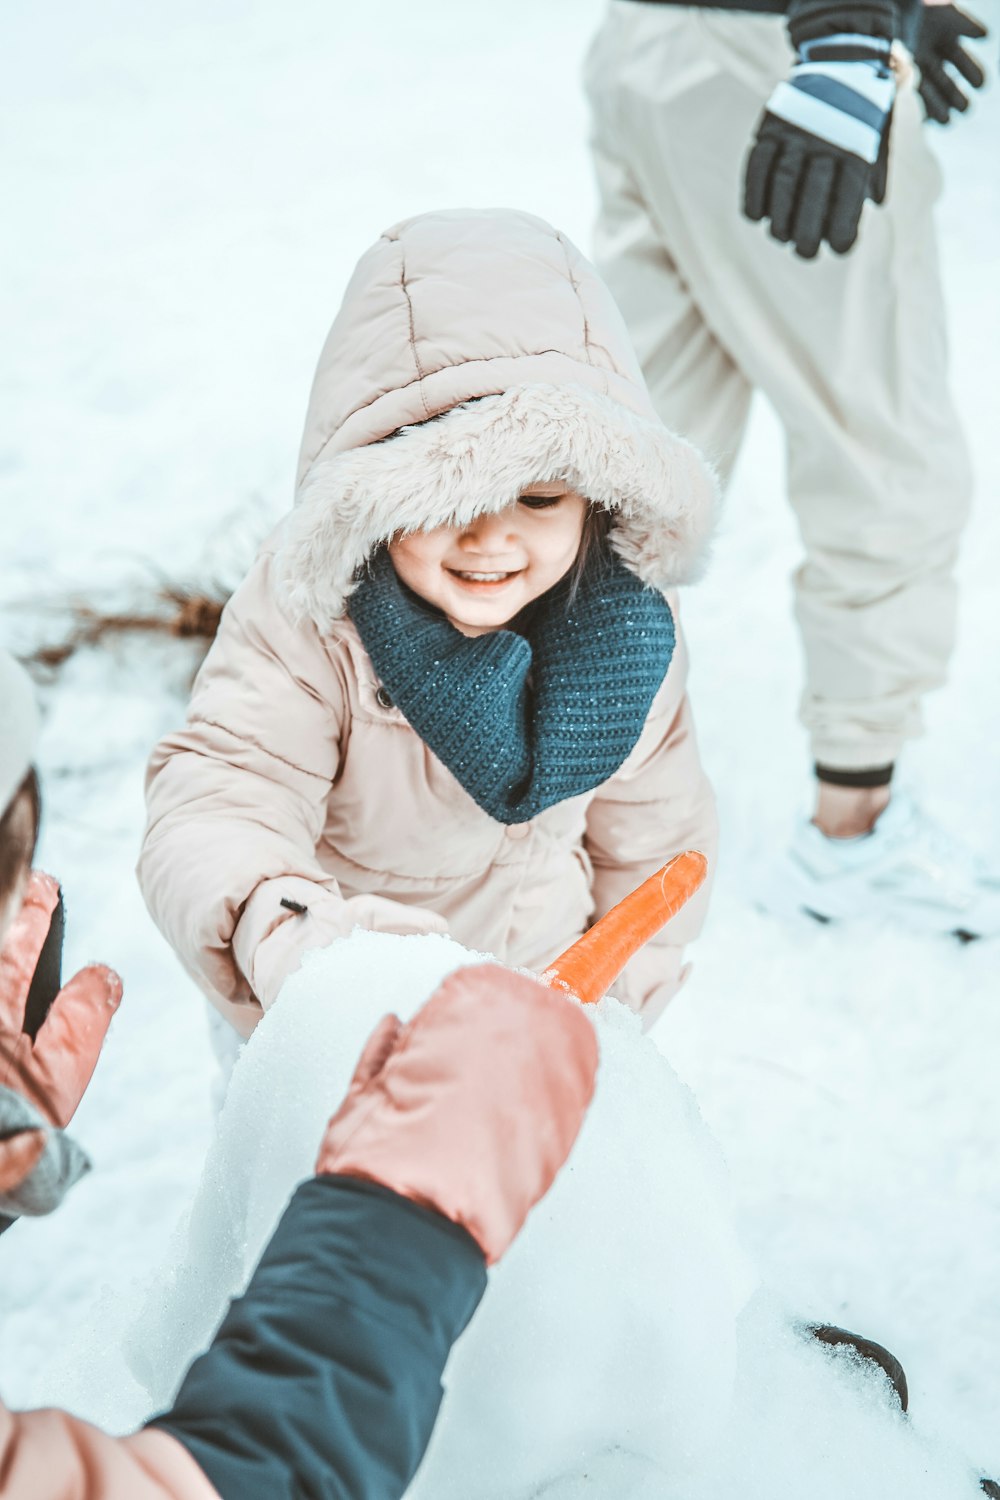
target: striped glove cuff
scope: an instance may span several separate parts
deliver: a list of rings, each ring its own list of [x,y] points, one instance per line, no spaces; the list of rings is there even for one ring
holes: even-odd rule
[[[890,64],[891,40],[854,33],[840,33],[800,43],[799,61],[788,78],[776,87],[766,107],[770,114],[871,165],[878,159],[886,123],[895,99],[895,78]]]

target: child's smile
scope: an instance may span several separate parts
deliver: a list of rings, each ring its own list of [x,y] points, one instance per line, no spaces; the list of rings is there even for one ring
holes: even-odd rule
[[[483,589],[494,591],[520,575],[523,569],[514,569],[502,571],[476,571],[447,568],[448,572],[461,584],[477,591]]]
[[[500,513],[481,516],[466,527],[442,527],[402,536],[388,546],[389,555],[401,580],[422,598],[442,611],[457,630],[471,636],[501,629],[523,609],[557,583],[573,565],[579,550],[588,502],[562,482],[536,485]]]

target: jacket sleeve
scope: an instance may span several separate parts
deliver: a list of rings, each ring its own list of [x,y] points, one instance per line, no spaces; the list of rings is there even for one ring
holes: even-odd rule
[[[15,1414],[0,1405],[0,1490],[5,1500],[220,1500],[217,1492],[185,1448],[166,1433],[144,1432],[129,1438],[115,1438],[64,1412],[48,1409]]]
[[[256,888],[269,879],[291,875],[317,883],[337,897],[339,889],[315,858],[332,782],[337,773],[348,693],[341,658],[326,646],[311,623],[295,624],[280,604],[274,580],[274,557],[264,552],[226,606],[217,637],[195,681],[185,727],[162,740],[153,752],[146,778],[147,824],[137,872],[142,892],[155,921],[196,981],[213,996],[238,1003],[253,996],[231,953],[232,936],[243,907]]]
[[[638,744],[620,771],[602,787],[589,806],[584,844],[593,868],[594,918],[595,922],[675,854],[690,848],[701,850],[709,860],[709,876],[701,890],[628,965],[615,987],[615,995],[641,1013],[648,1027],[680,987],[683,946],[697,936],[703,924],[717,852],[718,837],[714,795],[701,763],[686,689],[687,653],[678,623],[677,641],[671,666],[652,707]]]
[[[906,40],[909,46],[919,28],[919,13],[923,0],[788,0],[786,15],[792,45],[797,47],[799,40],[831,35],[847,31],[863,35]]]
[[[486,1287],[484,1254],[464,1229],[383,1187],[349,1177],[318,1176],[297,1189],[243,1297],[234,1302],[210,1350],[192,1365],[171,1411],[153,1423],[183,1444],[224,1500],[295,1500],[303,1494],[326,1500],[400,1500],[424,1455],[442,1398],[441,1376],[452,1345],[469,1321]]]

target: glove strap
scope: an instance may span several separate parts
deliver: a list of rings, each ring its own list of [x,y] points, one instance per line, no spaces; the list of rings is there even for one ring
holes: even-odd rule
[[[891,42],[853,34],[839,34],[804,44],[801,52],[802,60],[793,70],[789,80],[778,85],[768,103],[768,113],[872,165],[879,157],[885,123],[895,96],[895,80],[890,67]]]
[[[891,67],[892,41],[887,38],[882,38],[856,33],[841,32],[831,35],[803,41],[798,49],[801,64],[820,64],[866,62],[874,63],[887,70]]]

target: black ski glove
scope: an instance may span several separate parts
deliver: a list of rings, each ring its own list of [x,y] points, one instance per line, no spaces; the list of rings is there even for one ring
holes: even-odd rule
[[[988,30],[971,16],[952,4],[925,5],[923,9],[913,58],[920,72],[919,92],[929,118],[942,125],[949,123],[951,111],[965,112],[970,101],[944,65],[951,64],[973,89],[981,88],[986,76],[978,63],[961,45],[960,38],[984,38]]]
[[[880,203],[884,195],[895,81],[889,60],[898,22],[893,0],[794,0],[788,12],[789,33],[798,57],[790,77],[775,88],[760,122],[746,168],[744,212],[752,220],[770,219],[772,237],[792,244],[802,258],[813,258],[825,240],[836,253],[846,253],[854,244],[864,203],[869,197]]]

